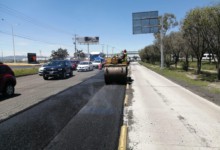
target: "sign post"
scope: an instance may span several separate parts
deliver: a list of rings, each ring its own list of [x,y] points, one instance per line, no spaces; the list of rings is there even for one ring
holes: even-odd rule
[[[158,11],[151,11],[147,12],[140,12],[134,13],[132,14],[133,28],[133,34],[139,34],[154,33],[158,33],[160,27],[161,35],[160,43],[161,55],[161,70],[163,67],[164,62],[163,49],[163,44],[162,40],[163,36],[163,17],[162,17],[161,22],[160,24],[159,22]],[[161,24],[161,27],[160,25]]]
[[[92,44],[98,44],[99,42],[99,37],[91,37],[85,36],[87,37],[77,37],[76,39],[79,44],[83,44],[88,46],[88,55],[90,55],[89,49],[89,45]],[[89,59],[90,61],[90,58]]]

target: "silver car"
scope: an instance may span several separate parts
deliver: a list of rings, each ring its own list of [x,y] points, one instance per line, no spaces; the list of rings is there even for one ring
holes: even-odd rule
[[[44,69],[47,65],[48,64],[44,64],[38,69],[38,73],[41,77],[43,75],[43,71]]]
[[[91,61],[82,61],[78,64],[77,69],[78,73],[80,71],[88,71],[93,70],[93,65]]]

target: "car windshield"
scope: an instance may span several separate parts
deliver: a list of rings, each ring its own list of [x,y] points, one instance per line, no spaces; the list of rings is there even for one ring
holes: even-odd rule
[[[71,63],[77,64],[79,62],[77,61],[71,61]]]
[[[92,62],[101,63],[101,61],[100,60],[96,60]]]
[[[45,64],[43,64],[42,67],[44,67],[48,65],[47,63]]]
[[[89,62],[80,62],[80,65],[85,65],[89,64]]]
[[[64,66],[65,64],[65,62],[63,61],[52,61],[48,63],[47,66]]]

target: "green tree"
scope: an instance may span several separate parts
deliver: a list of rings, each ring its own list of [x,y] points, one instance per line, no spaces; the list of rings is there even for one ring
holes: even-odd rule
[[[163,30],[162,28],[163,32],[163,36],[165,36],[168,30],[172,28],[177,26],[178,25],[178,21],[176,20],[176,16],[174,14],[170,13],[165,13],[163,16]],[[160,33],[155,33],[154,35],[157,40],[160,40]],[[158,16],[160,17],[158,18],[161,23],[161,20],[162,16]]]
[[[139,56],[140,56],[142,61],[154,64],[154,63],[159,61],[160,59],[160,52],[156,45],[150,45],[148,46],[147,46],[143,49],[139,51]]]
[[[64,59],[68,57],[66,56],[69,56],[67,49],[58,48],[60,49],[56,50],[52,50],[51,58],[54,59]]]
[[[205,31],[203,35],[206,41],[209,45],[209,52],[216,55],[217,59],[217,63],[218,77],[219,81],[220,79],[220,4],[218,5],[217,5],[209,7],[205,7],[204,10],[206,17],[206,28],[204,29]]]
[[[205,52],[207,52],[209,48],[209,44],[208,44],[206,39],[205,39],[204,35],[207,35],[206,31],[207,25],[206,27],[207,22],[207,18],[204,11],[204,8],[197,8],[188,12],[183,22],[182,31],[183,31],[184,37],[188,42],[194,53],[197,59],[197,74],[200,74],[201,70],[201,64],[202,58]]]

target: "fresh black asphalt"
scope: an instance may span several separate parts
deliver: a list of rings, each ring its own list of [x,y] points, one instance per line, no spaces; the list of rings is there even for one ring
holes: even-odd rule
[[[0,123],[0,150],[21,149],[63,149],[98,150],[108,150],[117,149],[120,127],[122,122],[123,104],[125,89],[125,85],[104,85],[103,72],[100,72],[99,74],[79,84],[57,94],[52,96],[38,104]]]

